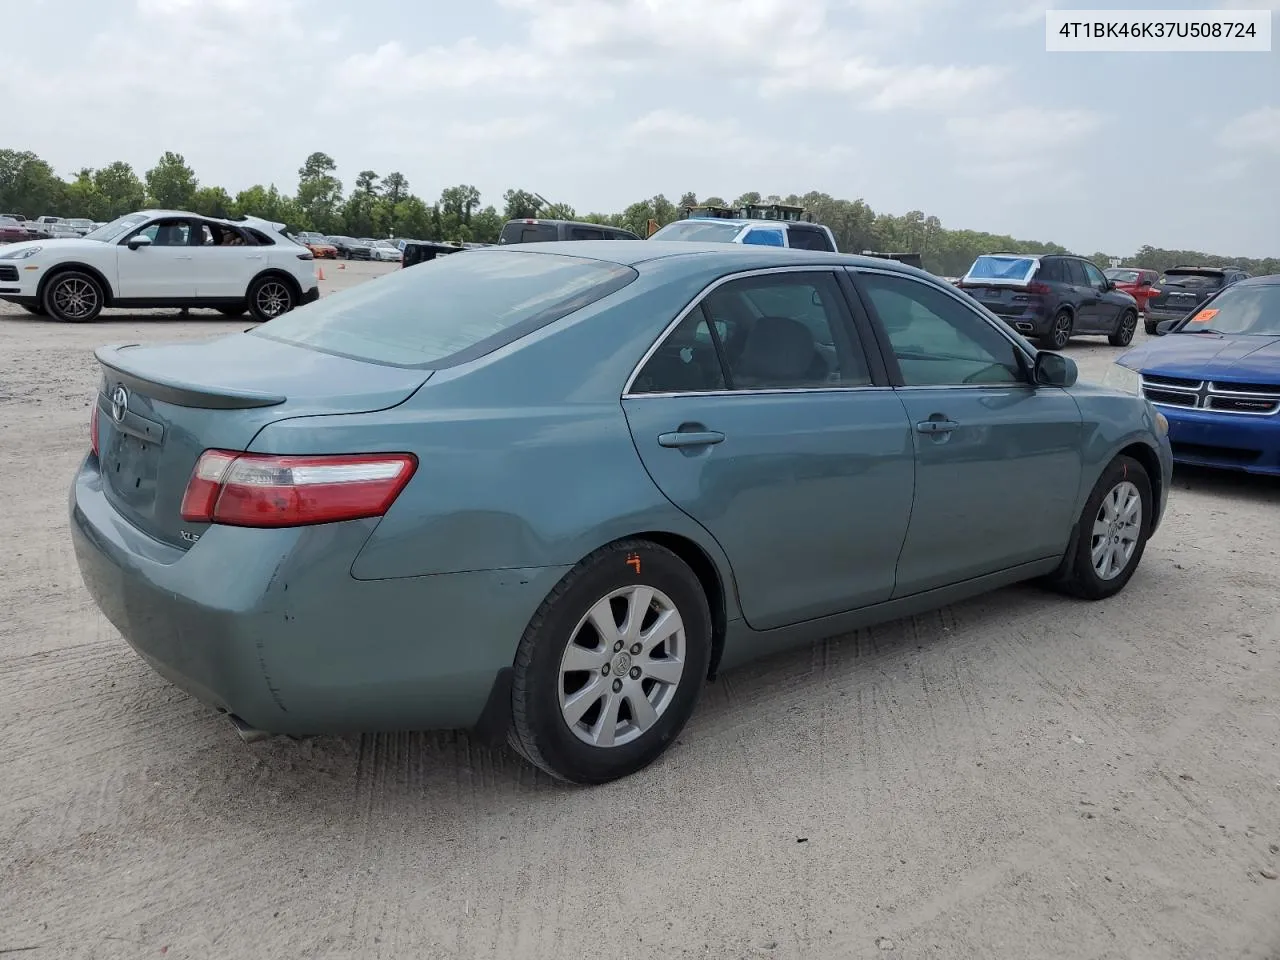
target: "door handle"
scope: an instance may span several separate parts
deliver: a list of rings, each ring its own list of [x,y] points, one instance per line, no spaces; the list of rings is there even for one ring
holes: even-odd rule
[[[720,443],[725,439],[725,434],[717,431],[678,431],[659,434],[658,439],[659,446],[670,448],[678,448],[713,445]]]
[[[945,419],[931,419],[918,422],[915,429],[920,433],[931,434],[948,433],[958,428],[960,424],[956,421]]]

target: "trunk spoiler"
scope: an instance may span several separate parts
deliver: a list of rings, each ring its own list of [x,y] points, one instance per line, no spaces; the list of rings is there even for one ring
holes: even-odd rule
[[[124,352],[141,344],[124,344],[116,346],[103,346],[94,351],[94,355],[103,368],[128,387],[160,401],[186,407],[227,410],[261,408],[286,403],[287,397],[277,394],[199,384],[165,377],[152,371],[144,371],[131,364]]]

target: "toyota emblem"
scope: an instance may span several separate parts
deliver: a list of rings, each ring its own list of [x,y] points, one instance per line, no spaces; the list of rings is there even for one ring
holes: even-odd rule
[[[110,412],[112,417],[117,423],[122,422],[128,410],[128,393],[123,385],[117,385],[111,396],[110,403]]]

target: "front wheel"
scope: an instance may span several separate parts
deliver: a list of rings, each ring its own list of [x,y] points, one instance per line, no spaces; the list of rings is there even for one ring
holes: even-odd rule
[[[1126,347],[1131,343],[1137,326],[1137,314],[1131,310],[1126,310],[1121,316],[1115,331],[1108,338],[1111,345],[1119,347]]]
[[[692,712],[708,670],[711,647],[711,614],[700,582],[687,565],[671,551],[647,541],[633,540],[610,544],[584,559],[562,579],[534,616],[520,642],[514,665],[510,743],[527,759],[559,780],[596,785],[633,774],[658,759],[684,726]]]
[[[1073,327],[1073,319],[1071,313],[1064,308],[1060,310],[1055,314],[1047,333],[1041,337],[1042,344],[1048,349],[1058,351],[1066,347],[1070,339]]]
[[[97,318],[104,306],[104,291],[98,280],[91,275],[80,271],[69,270],[54,276],[45,289],[42,306],[45,313],[61,322],[89,322]]]
[[[249,308],[255,320],[265,322],[282,315],[294,307],[296,299],[288,282],[278,276],[267,276],[255,280],[248,292],[248,300]]]
[[[1097,482],[1080,517],[1077,542],[1057,584],[1064,591],[1089,600],[1098,600],[1113,596],[1125,587],[1141,560],[1154,517],[1154,502],[1149,475],[1141,463],[1127,456],[1119,456],[1111,463]]]

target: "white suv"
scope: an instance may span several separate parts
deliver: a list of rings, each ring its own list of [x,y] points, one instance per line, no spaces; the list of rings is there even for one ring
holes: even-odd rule
[[[104,307],[146,308],[161,307],[212,308],[232,317],[249,310],[257,321],[265,321],[320,296],[312,253],[283,233],[284,225],[253,218],[232,221],[173,211],[148,210],[123,216],[77,239],[52,239],[16,243],[0,248],[0,299],[19,304],[32,313],[70,322],[86,322],[95,319]]]

